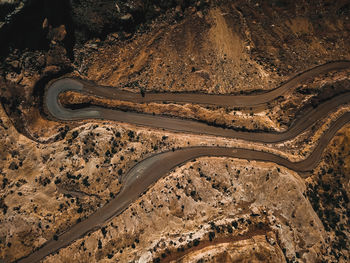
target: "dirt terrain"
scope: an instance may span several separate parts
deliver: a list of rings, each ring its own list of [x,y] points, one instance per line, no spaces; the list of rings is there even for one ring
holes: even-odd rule
[[[319,140],[335,120],[350,110],[348,103],[339,105],[328,115],[296,137],[282,143],[255,143],[247,140],[177,132],[105,120],[60,121],[49,114],[44,102],[45,90],[59,78],[76,78],[92,85],[108,86],[146,96],[152,92],[242,95],[254,95],[274,89],[298,73],[331,61],[350,60],[350,5],[345,1],[160,1],[42,1],[0,0],[0,94],[1,100],[0,121],[0,261],[13,262],[29,255],[48,241],[60,241],[59,236],[113,200],[124,185],[127,172],[139,162],[155,154],[187,147],[204,146],[239,147],[272,153],[292,161],[304,160],[314,150]],[[317,167],[304,175],[273,163],[223,157],[201,157],[176,167],[155,183],[123,212],[55,253],[44,258],[42,262],[349,262],[349,204],[350,126],[345,124],[328,145]],[[63,105],[75,109],[93,105],[159,117],[175,117],[245,132],[282,132],[287,130],[302,113],[349,91],[350,70],[344,69],[325,73],[299,84],[264,107],[232,107],[203,104],[167,102],[138,103],[66,92],[59,97]]]

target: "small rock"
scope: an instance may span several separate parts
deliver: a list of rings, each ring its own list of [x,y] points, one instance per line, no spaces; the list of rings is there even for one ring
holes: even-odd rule
[[[256,207],[252,207],[251,210],[254,214],[259,214],[260,212],[258,208]]]
[[[97,50],[98,48],[97,44],[91,43],[89,43],[84,45],[88,48],[89,48]]]
[[[60,68],[57,66],[52,65],[50,66],[45,67],[45,69],[43,71],[44,74],[51,73],[55,73],[59,72]]]
[[[114,40],[119,39],[119,34],[117,33],[112,33],[108,35],[107,40],[111,41]]]
[[[117,10],[118,13],[120,13],[120,8],[118,4],[116,2],[115,6]]]
[[[122,20],[130,20],[132,17],[133,16],[129,13],[128,13],[123,16],[119,18]]]
[[[273,237],[266,236],[266,239],[270,245],[274,246],[276,243],[276,242]]]
[[[42,24],[42,28],[44,29],[48,28],[48,24],[49,26],[48,21],[48,20],[49,19],[45,18]]]
[[[196,12],[196,8],[194,7],[190,7],[189,9],[190,13],[194,14]]]
[[[203,13],[200,11],[199,11],[196,13],[199,18],[203,18]]]

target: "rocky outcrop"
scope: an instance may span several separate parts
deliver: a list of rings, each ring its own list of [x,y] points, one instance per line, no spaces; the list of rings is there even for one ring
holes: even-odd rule
[[[332,60],[350,59],[350,24],[349,3],[345,0],[330,4],[326,1],[180,1],[0,0],[0,94],[2,107],[0,113],[0,258],[9,263],[29,254],[48,240],[58,239],[59,234],[85,218],[116,196],[122,185],[125,172],[137,162],[155,153],[180,147],[205,145],[238,146],[273,152],[295,161],[307,156],[330,121],[350,108],[342,107],[296,139],[279,145],[251,144],[243,141],[162,131],[103,121],[61,123],[47,115],[42,97],[49,82],[62,76],[78,78],[139,93],[156,92],[199,92],[215,94],[257,93],[277,86],[295,73]],[[328,147],[321,163],[311,174],[301,176],[275,164],[224,158],[201,158],[182,165],[157,182],[125,211],[95,231],[46,258],[44,262],[196,262],[200,261],[221,262],[279,262],[288,261],[309,262],[328,261],[347,262],[349,258],[349,126],[345,126],[337,135]],[[190,118],[228,127],[284,131],[303,107],[311,107],[334,95],[349,89],[349,71],[329,73],[302,84],[283,97],[271,103],[269,110],[210,107],[205,105],[155,103],[148,105],[105,100],[66,94],[62,101],[68,104],[88,103],[142,112]]]

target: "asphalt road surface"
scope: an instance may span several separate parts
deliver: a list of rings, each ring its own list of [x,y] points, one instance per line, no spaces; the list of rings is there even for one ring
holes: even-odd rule
[[[144,97],[140,94],[112,89],[108,87],[94,86],[81,81],[67,78],[58,80],[49,87],[44,98],[47,109],[54,118],[64,121],[71,121],[87,119],[103,119],[180,132],[195,133],[226,137],[266,143],[273,143],[282,142],[294,138],[319,120],[326,117],[340,105],[350,102],[350,93],[345,93],[324,102],[316,108],[309,110],[295,120],[287,131],[281,133],[271,132],[240,132],[218,127],[211,126],[194,121],[174,118],[169,118],[131,112],[126,112],[98,107],[90,107],[74,110],[63,107],[58,99],[60,92],[73,91],[105,98],[129,101],[139,103],[161,101],[194,103],[236,107],[250,107],[265,104],[282,95],[289,89],[296,87],[299,83],[330,71],[339,70],[350,68],[350,61],[336,61],[316,67],[296,75],[276,89],[256,95],[243,96],[169,93],[147,93]],[[350,122],[350,112],[347,112],[333,122],[329,128],[322,136],[312,153],[305,160],[298,162],[293,162],[271,153],[239,148],[213,147],[193,147],[183,148],[154,155],[143,160],[130,169],[124,179],[123,187],[120,193],[112,200],[83,221],[75,225],[59,236],[57,241],[53,240],[48,241],[40,248],[26,257],[22,258],[17,262],[37,262],[48,255],[55,252],[88,233],[101,227],[111,218],[119,214],[148,189],[151,185],[177,166],[195,158],[206,156],[230,157],[276,163],[298,172],[304,172],[309,171],[316,167],[320,160],[324,149],[339,129]]]

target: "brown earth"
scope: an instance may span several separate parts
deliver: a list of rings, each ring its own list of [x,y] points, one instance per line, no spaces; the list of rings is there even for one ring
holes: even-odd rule
[[[0,109],[0,225],[0,259],[11,262],[28,254],[111,200],[119,191],[123,174],[137,162],[152,154],[173,148],[200,145],[246,146],[276,152],[289,158],[303,158],[315,143],[317,130],[309,131],[297,140],[281,145],[251,145],[246,142],[156,130],[109,122],[98,121],[63,123],[47,118],[41,103],[45,85],[51,80],[62,76],[79,78],[136,92],[163,91],[171,92],[186,91],[221,94],[256,92],[273,88],[296,73],[331,60],[350,59],[350,15],[348,1],[231,1],[200,1],[188,4],[174,3],[169,6],[148,1],[149,6],[140,7],[135,1],[119,4],[120,14],[114,1],[105,0],[97,7],[90,1],[74,1],[72,8],[75,19],[56,19],[52,6],[36,1],[45,8],[35,8],[24,11],[24,17],[32,18],[33,24],[13,18],[12,27],[1,40],[0,95],[4,110]],[[333,262],[349,262],[349,153],[350,129],[347,125],[336,136],[326,151],[322,162],[309,178],[303,179],[294,172],[275,165],[228,158],[201,158],[177,168],[155,184],[123,213],[104,226],[45,259],[44,262],[153,262],[162,261],[195,262],[252,262],[256,261]],[[299,110],[329,95],[349,88],[349,71],[342,71],[323,76],[302,85],[271,104],[271,111],[263,113],[257,109],[226,109],[200,105],[160,104],[132,104],[64,94],[63,101],[70,103],[82,102],[158,114],[167,114],[240,128],[282,130],[288,126]],[[137,11],[147,15],[147,23],[137,21]],[[57,16],[66,17],[68,8],[56,8]],[[133,29],[126,28],[124,19],[132,19]],[[9,32],[13,32],[29,42],[15,39]],[[35,143],[51,137],[50,144]],[[113,27],[107,26],[111,21],[117,21]],[[3,42],[9,46],[4,54]],[[327,124],[319,123],[316,129]],[[0,35],[3,28],[0,22]]]

